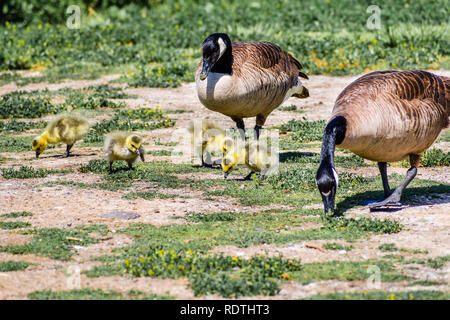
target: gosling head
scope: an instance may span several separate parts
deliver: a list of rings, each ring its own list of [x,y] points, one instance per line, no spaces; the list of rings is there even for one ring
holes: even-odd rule
[[[46,138],[42,136],[37,136],[39,137],[34,138],[32,142],[32,147],[33,149],[36,153],[36,158],[38,158],[41,153],[47,148],[48,144],[48,142]]]
[[[138,154],[136,155],[141,156],[140,147],[141,147],[142,139],[140,136],[136,135],[133,134],[133,135],[128,136],[126,140],[126,145],[128,149],[132,152]]]
[[[319,168],[316,175],[316,183],[321,195],[324,206],[324,212],[327,213],[330,211],[334,214],[335,208],[335,197],[338,185],[338,176],[336,170],[332,166],[328,164],[322,163]]]
[[[221,166],[224,173],[224,178],[226,179],[231,172],[236,168],[237,162],[237,154],[233,153],[227,153],[222,159],[222,161]]]
[[[231,59],[231,41],[228,35],[223,33],[216,33],[212,34],[205,39],[202,45],[203,62],[203,66],[202,70],[200,74],[200,80],[205,80],[210,72],[215,66],[221,58],[222,56],[226,56]],[[227,63],[220,67],[217,71],[221,73],[231,73],[230,67],[231,68],[230,64]]]

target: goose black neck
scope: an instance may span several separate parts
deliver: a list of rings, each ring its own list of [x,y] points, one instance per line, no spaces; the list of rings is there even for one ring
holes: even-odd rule
[[[211,69],[211,72],[218,73],[228,74],[232,75],[232,66],[233,62],[232,51],[232,46],[231,41],[229,41],[225,40],[227,46],[225,51],[221,57],[219,59],[213,66]]]
[[[336,144],[340,144],[344,140],[346,131],[347,120],[342,116],[338,116],[330,121],[326,127],[324,132],[324,136],[322,144],[321,157],[321,164],[330,165],[334,168],[334,156],[335,148]]]

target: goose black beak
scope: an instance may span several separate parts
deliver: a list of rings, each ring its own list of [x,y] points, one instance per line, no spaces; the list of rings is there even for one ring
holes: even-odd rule
[[[141,153],[139,149],[136,149],[136,153],[139,157],[141,154]]]
[[[334,216],[335,208],[335,200],[334,193],[330,191],[327,194],[321,193],[322,198],[324,206],[324,210],[325,214],[326,214],[331,211]]]
[[[203,65],[202,70],[200,74],[200,80],[202,80],[202,81],[206,79],[212,67],[213,66],[209,64],[206,59],[203,59]]]
[[[227,178],[229,174],[230,173],[226,172],[224,174],[224,179],[228,179]]]
[[[39,156],[40,154],[37,150],[35,155],[37,159],[38,157],[39,159]]]

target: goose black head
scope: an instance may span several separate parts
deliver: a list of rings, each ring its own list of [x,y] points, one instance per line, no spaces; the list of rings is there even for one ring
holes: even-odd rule
[[[322,163],[319,168],[316,175],[316,183],[321,195],[324,206],[325,213],[328,213],[330,210],[334,215],[335,207],[335,197],[338,185],[338,176],[336,170],[330,165],[326,163]]]
[[[347,122],[346,118],[342,116],[339,116],[332,119],[327,125],[324,132],[324,136],[322,144],[322,148],[320,165],[316,175],[316,183],[321,195],[324,205],[325,214],[330,211],[334,214],[335,206],[335,197],[338,185],[338,175],[334,167],[334,156],[335,146],[341,144],[344,140],[347,127]]]
[[[202,46],[203,62],[203,66],[200,75],[200,80],[205,80],[211,70],[212,72],[225,73],[231,73],[231,41],[228,35],[223,33],[216,33],[212,34],[205,39]]]

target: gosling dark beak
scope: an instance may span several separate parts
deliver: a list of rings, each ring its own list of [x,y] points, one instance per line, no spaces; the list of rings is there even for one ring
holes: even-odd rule
[[[136,149],[136,153],[139,157],[141,154],[139,149]]]
[[[200,80],[202,80],[202,81],[206,79],[212,67],[213,66],[209,64],[206,59],[203,59],[203,65],[202,70],[200,74]]]
[[[331,211],[334,216],[335,208],[335,194],[331,191],[330,190],[327,194],[321,193],[322,198],[324,206],[324,213],[326,214]]]
[[[226,172],[224,174],[224,179],[228,179],[227,178],[229,174],[230,173]]]
[[[39,156],[40,154],[37,150],[35,155],[37,159],[38,157],[39,159]]]

